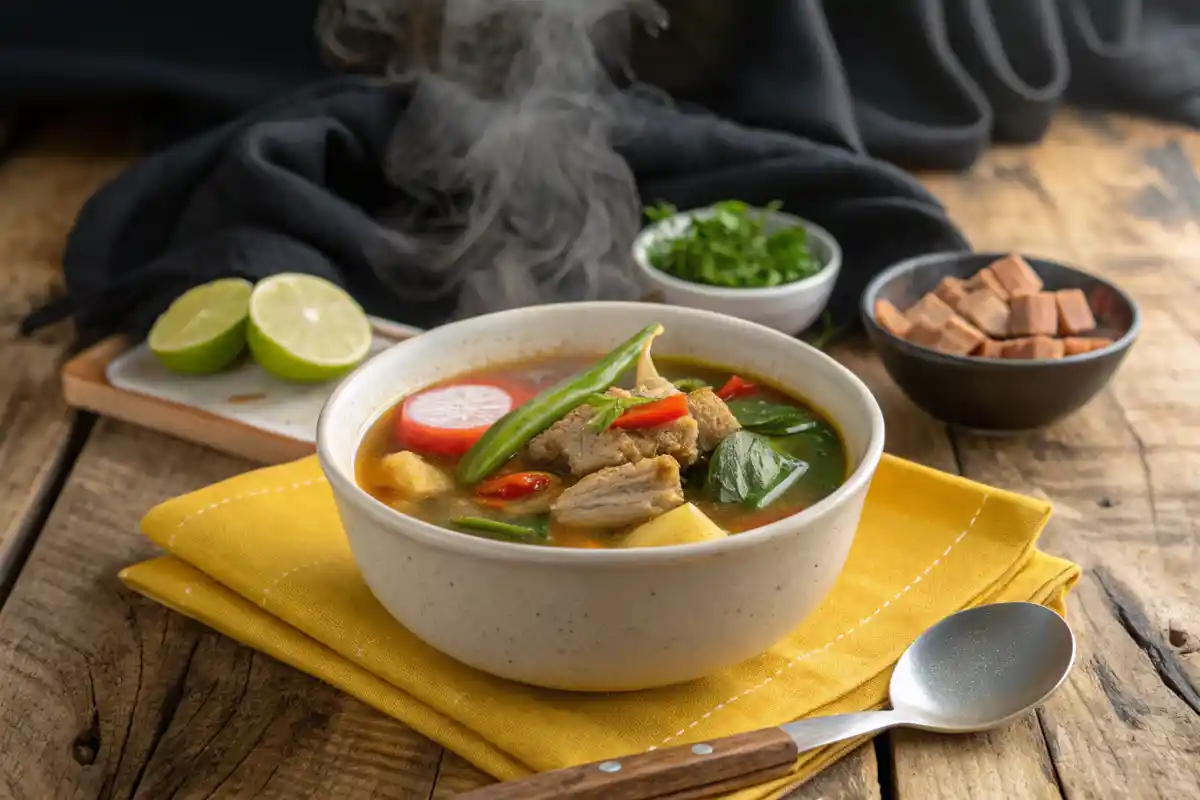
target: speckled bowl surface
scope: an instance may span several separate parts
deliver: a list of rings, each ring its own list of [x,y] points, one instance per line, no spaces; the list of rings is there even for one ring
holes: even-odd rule
[[[1140,312],[1132,298],[1114,284],[1059,262],[1024,256],[1050,290],[1077,288],[1084,290],[1100,328],[1090,335],[1112,338],[1114,343],[1102,349],[1058,359],[990,359],[947,355],[900,339],[877,325],[873,310],[877,300],[887,299],[903,311],[949,276],[967,278],[1007,253],[949,253],[928,254],[896,264],[877,276],[862,295],[861,312],[867,333],[889,374],[914,403],[942,422],[984,433],[1017,433],[1044,427],[1080,408],[1107,384],[1135,341],[1140,327]]]
[[[869,484],[882,452],[884,432],[881,410],[864,384],[836,361],[793,338],[747,321],[689,308],[637,303],[583,303],[533,307],[484,316],[435,329],[382,352],[344,380],[329,399],[318,424],[318,452],[358,566],[375,596],[396,619],[431,646],[477,669],[521,682],[566,690],[635,690],[695,679],[759,654],[796,628],[829,592],[849,552]],[[491,364],[557,351],[600,355],[653,321],[665,325],[665,334],[654,343],[657,354],[692,358],[765,378],[823,408],[841,430],[853,469],[848,481],[830,496],[802,512],[756,530],[705,543],[656,548],[596,550],[531,546],[484,539],[437,527],[393,510],[361,490],[353,480],[355,454],[368,428],[400,398],[428,384]]]

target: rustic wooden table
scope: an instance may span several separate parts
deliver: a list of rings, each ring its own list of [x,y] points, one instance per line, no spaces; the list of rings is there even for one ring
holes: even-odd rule
[[[951,434],[918,412],[893,386],[863,345],[842,345],[836,353],[869,382],[886,410],[890,452],[1000,486],[1053,499],[1057,510],[1042,545],[1084,564],[1087,573],[1070,602],[1070,618],[1079,634],[1079,661],[1066,686],[1044,709],[997,733],[953,739],[897,732],[864,747],[796,792],[795,797],[917,798],[1200,797],[1200,454],[1200,134],[1121,118],[1064,114],[1041,147],[997,149],[968,174],[926,178],[979,248],[1024,249],[1063,258],[1117,280],[1144,305],[1144,333],[1111,388],[1070,419],[1037,435],[993,440]],[[488,780],[450,752],[334,689],[122,589],[117,570],[155,552],[137,532],[139,516],[156,502],[248,469],[251,465],[135,427],[70,413],[60,399],[56,370],[70,337],[65,326],[28,341],[15,338],[16,321],[55,288],[63,237],[83,197],[128,161],[129,154],[77,123],[40,138],[0,166],[0,798],[441,798]]]

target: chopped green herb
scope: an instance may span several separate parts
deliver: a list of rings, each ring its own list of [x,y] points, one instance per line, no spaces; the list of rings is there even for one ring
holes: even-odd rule
[[[791,283],[817,274],[823,268],[810,251],[806,229],[799,225],[767,233],[765,227],[767,216],[781,206],[777,200],[756,214],[743,202],[730,200],[713,205],[711,216],[692,217],[688,226],[680,235],[662,240],[651,248],[648,259],[653,267],[674,277],[691,282],[729,288],[763,288]],[[646,209],[647,217],[653,221],[665,220],[678,212],[672,205],[661,203]]]
[[[739,430],[721,442],[713,453],[706,484],[706,492],[715,502],[737,504],[752,509],[759,509],[769,505],[808,470],[809,464],[777,451],[765,437],[746,430]]]
[[[745,428],[768,436],[784,436],[797,433],[817,427],[820,423],[811,413],[801,407],[755,399],[741,399],[727,402],[728,407],[740,424]]]
[[[528,542],[541,542],[549,539],[549,523],[548,518],[542,517],[533,518],[524,524],[518,524],[514,522],[505,522],[488,518],[467,516],[451,519],[451,525],[470,531],[487,534],[510,540]]]
[[[587,428],[592,431],[598,433],[605,431],[626,411],[634,406],[650,402],[654,399],[640,396],[623,397],[605,394],[592,394],[584,401],[598,412],[587,422]]]
[[[677,390],[684,392],[690,392],[695,390],[712,386],[711,382],[704,379],[692,377],[685,377],[671,381]]]

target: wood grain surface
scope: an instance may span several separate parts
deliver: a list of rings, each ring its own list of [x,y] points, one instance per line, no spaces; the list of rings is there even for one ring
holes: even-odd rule
[[[5,595],[32,536],[41,522],[65,467],[74,419],[60,395],[57,369],[71,338],[69,325],[58,325],[31,339],[18,336],[18,326],[25,315],[59,290],[61,254],[65,237],[81,204],[92,191],[111,176],[128,158],[112,150],[102,131],[92,143],[84,144],[64,126],[48,131],[28,148],[9,155],[0,140],[0,603]]]
[[[800,798],[1200,798],[1200,491],[1200,177],[1200,134],[1126,118],[1067,112],[1037,148],[995,148],[969,174],[923,176],[979,249],[1015,249],[1065,259],[1117,281],[1143,305],[1144,333],[1109,389],[1083,410],[1045,432],[994,440],[950,432],[918,412],[894,386],[862,342],[836,345],[834,354],[867,380],[885,409],[890,452],[1006,488],[1049,498],[1057,509],[1042,546],[1081,562],[1087,571],[1069,606],[1080,643],[1078,668],[1047,707],[998,732],[951,738],[897,731],[855,751],[791,795]],[[135,531],[140,514],[157,501],[245,469],[246,463],[131,426],[105,421],[74,435],[82,451],[69,449],[72,425],[52,386],[67,334],[56,330],[33,341],[0,338],[0,563],[20,564],[27,540],[37,540],[0,612],[0,798],[445,798],[492,781],[462,759],[343,694],[121,589],[117,569],[154,551]],[[83,156],[77,146],[44,137],[0,166],[0,325],[3,331],[53,287],[61,237],[80,199],[121,161],[109,151]]]

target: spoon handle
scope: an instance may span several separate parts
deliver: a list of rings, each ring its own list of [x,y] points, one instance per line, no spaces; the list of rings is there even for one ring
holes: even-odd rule
[[[497,784],[460,795],[461,800],[634,800],[689,800],[712,797],[788,774],[799,752],[791,737],[778,727],[683,746],[665,749],[538,774],[526,779]]]
[[[800,752],[824,745],[863,735],[871,734],[906,723],[904,717],[892,710],[848,713],[805,719],[783,725],[782,729],[787,732],[796,744]]]

